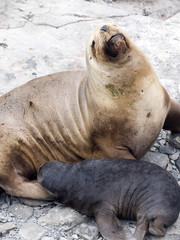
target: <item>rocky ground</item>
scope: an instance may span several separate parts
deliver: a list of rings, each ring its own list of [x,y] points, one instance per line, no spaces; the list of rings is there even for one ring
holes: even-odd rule
[[[41,0],[0,0],[0,95],[19,85],[33,78],[59,71],[70,69],[85,68],[85,47],[88,36],[95,27],[105,22],[110,22],[115,24],[126,31],[148,57],[153,65],[162,83],[173,98],[180,101],[180,84],[179,80],[180,72],[180,0],[138,0],[134,1],[110,0],[67,0],[49,0],[45,1]],[[94,219],[88,218],[80,214],[69,208],[63,206],[56,202],[51,202],[35,201],[15,198],[2,193],[0,194],[0,232],[2,240],[13,240],[17,239],[28,240],[36,240],[40,239],[45,240],[71,240],[75,239],[80,240],[102,239],[95,224]],[[167,131],[162,131],[156,142],[144,158],[149,161],[154,162],[171,172],[180,183],[180,135],[172,134]],[[157,239],[172,240],[180,240],[180,216],[178,221],[170,228],[166,237]],[[135,224],[131,222],[125,223],[130,230],[134,232]],[[155,240],[156,238],[148,235],[147,239]]]

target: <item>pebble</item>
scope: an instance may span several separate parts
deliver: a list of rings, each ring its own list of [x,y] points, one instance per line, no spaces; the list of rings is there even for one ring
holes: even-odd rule
[[[81,223],[75,231],[76,234],[80,237],[86,240],[90,240],[97,239],[98,237],[99,232],[97,226],[93,224],[87,223],[82,223],[82,225]]]
[[[175,161],[170,159],[170,163],[173,165],[175,165]]]
[[[172,169],[170,172],[174,177],[178,182],[180,179],[180,175],[176,170]]]
[[[176,159],[175,165],[176,163],[176,166],[180,172],[180,159],[179,157],[177,161]]]
[[[160,153],[171,155],[173,155],[176,151],[176,149],[168,144],[164,145],[166,146],[160,146],[159,149]]]
[[[171,172],[172,170],[172,165],[169,163],[166,168],[167,171]]]
[[[158,141],[161,146],[165,145],[166,143],[167,142],[163,139],[161,139]]]
[[[150,150],[153,152],[154,152],[158,149],[156,147],[152,146]]]
[[[176,160],[177,160],[180,154],[179,151],[175,152],[174,154],[170,155],[169,156],[170,159],[175,161]]]
[[[154,146],[152,147],[159,148],[160,145],[156,142],[152,145]]]
[[[10,236],[13,236],[17,234],[17,231],[13,230],[12,229],[9,233]]]
[[[160,133],[162,139],[166,139],[164,140],[166,141],[167,134],[166,131],[161,131],[161,135]]]
[[[177,148],[180,148],[180,134],[176,133],[172,133],[169,138],[168,140],[171,145]]]

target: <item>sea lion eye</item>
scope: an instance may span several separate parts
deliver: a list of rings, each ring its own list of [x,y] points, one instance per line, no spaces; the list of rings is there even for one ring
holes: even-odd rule
[[[96,52],[95,45],[95,41],[93,39],[92,43],[91,48],[92,46],[92,52],[95,58],[96,56]]]

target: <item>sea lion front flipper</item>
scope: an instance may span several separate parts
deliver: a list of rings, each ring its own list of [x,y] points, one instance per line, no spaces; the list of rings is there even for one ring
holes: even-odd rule
[[[3,184],[3,188],[6,192],[7,193],[13,196],[25,198],[37,199],[50,200],[52,199],[52,195],[49,194],[40,184],[37,180],[33,180],[31,181],[28,179],[24,177],[11,174],[12,180],[13,181],[7,181],[6,184]]]
[[[148,229],[148,221],[144,218],[142,217],[138,220],[135,232],[133,235],[133,236],[139,240],[143,240],[146,233]]]
[[[176,102],[175,100],[171,99],[169,112],[168,113],[166,117],[165,122],[163,128],[167,130],[171,130],[176,132],[180,132],[180,103]]]
[[[110,240],[138,240],[138,239],[132,236],[132,235],[119,219],[118,219],[116,215],[112,210],[113,209],[102,208],[97,210],[96,209],[95,217],[98,228],[101,234],[105,239]]]

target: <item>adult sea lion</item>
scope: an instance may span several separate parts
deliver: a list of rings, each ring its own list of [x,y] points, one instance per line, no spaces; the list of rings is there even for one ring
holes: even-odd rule
[[[167,227],[171,225],[177,220],[180,210],[180,187],[172,175],[162,168],[154,164],[143,161],[135,161],[131,159],[91,159],[76,163],[67,163],[56,161],[52,161],[45,164],[41,167],[38,175],[38,179],[42,186],[61,202],[69,205],[80,212],[89,216],[94,216],[102,236],[109,240],[131,240],[133,239],[142,240],[147,231],[156,236],[164,236],[166,232]],[[118,218],[133,220],[137,220],[137,226],[133,237],[129,235]]]
[[[180,104],[172,100],[160,83],[153,69],[145,56],[126,34],[114,25],[108,24],[96,28],[88,40],[86,57],[87,61],[87,71],[74,71],[62,72],[35,79],[7,93],[0,98],[0,186],[8,193],[12,195],[37,199],[46,198],[47,194],[36,180],[31,180],[41,165],[47,161],[60,159],[66,162],[75,162],[90,158],[126,158],[139,159],[145,154],[156,139],[162,127],[180,132]]]

